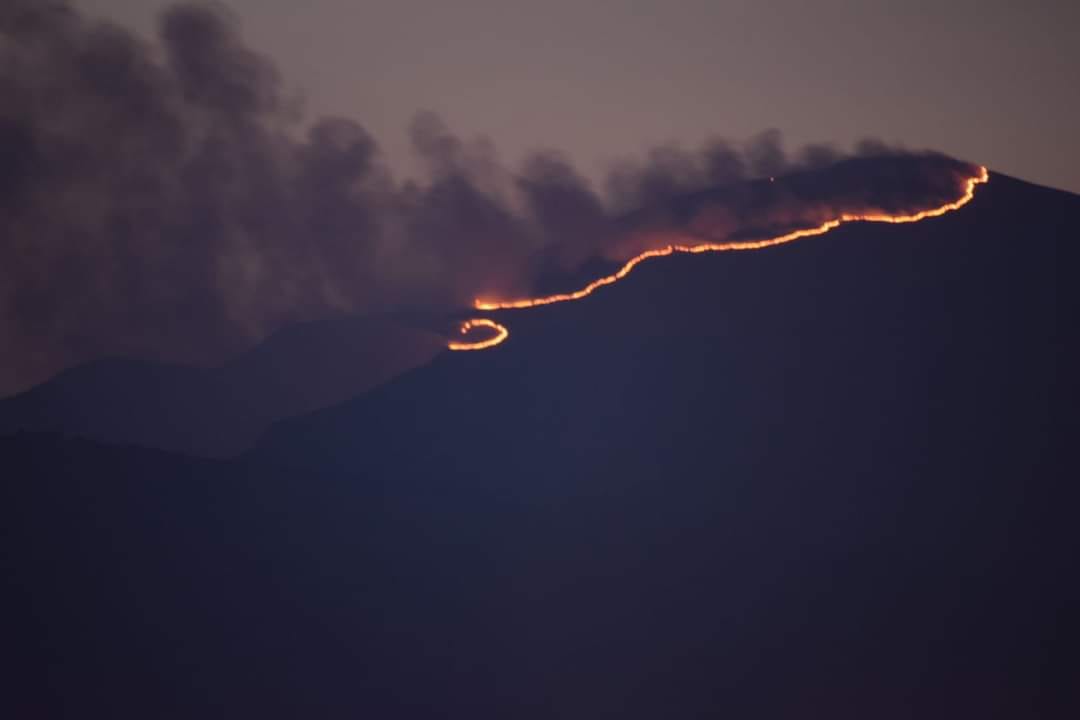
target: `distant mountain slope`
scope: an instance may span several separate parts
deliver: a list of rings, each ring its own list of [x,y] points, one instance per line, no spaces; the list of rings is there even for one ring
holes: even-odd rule
[[[0,402],[0,434],[22,430],[59,432],[119,444],[131,444],[215,457],[234,455],[247,449],[270,423],[342,402],[436,356],[446,344],[438,333],[428,333],[387,319],[342,317],[289,327],[220,368],[206,369],[125,358],[99,360],[67,371],[40,386]],[[934,206],[955,196],[957,175],[975,169],[941,155],[912,155],[881,158],[850,158],[827,168],[791,173],[775,180],[751,181],[675,197],[622,217],[606,242],[653,245],[672,229],[707,234],[711,239],[762,237],[836,218],[843,208],[881,207],[890,211]],[[560,266],[549,281],[583,283],[613,270],[610,261],[597,256],[574,270]],[[540,265],[552,260],[536,257]]]
[[[286,328],[221,367],[208,369],[128,359],[105,359],[69,370],[43,385],[0,402],[0,434],[21,430],[61,432],[118,444],[132,444],[208,456],[232,456],[251,446],[260,432],[275,420],[312,411],[359,394],[414,366],[427,362],[445,347],[442,336],[379,319],[341,316]]]
[[[1075,346],[1076,292],[1070,271],[1079,255],[1080,198],[995,175],[969,208],[910,226],[855,224],[787,246],[750,252],[664,258],[644,263],[629,278],[580,301],[528,310],[488,313],[512,327],[506,344],[482,353],[442,356],[431,367],[405,376],[371,394],[318,413],[277,423],[253,455],[320,463],[340,453],[342,463],[370,456],[371,449],[356,437],[391,436],[410,442],[417,431],[443,437],[459,456],[473,457],[472,441],[490,449],[492,438],[529,432],[547,417],[532,411],[565,402],[568,421],[615,413],[614,422],[659,417],[636,406],[658,392],[672,396],[668,384],[686,382],[695,388],[686,399],[701,402],[703,392],[715,392],[717,417],[740,416],[725,409],[723,398],[757,382],[756,401],[770,400],[782,414],[788,385],[808,392],[833,379],[839,391],[851,382],[878,380],[883,412],[895,401],[916,414],[898,419],[918,426],[930,420],[944,397],[986,380],[982,404],[1011,391],[1017,402],[1036,402],[1040,386],[1049,404],[1062,395]],[[652,352],[661,363],[689,363],[664,374],[643,365]],[[584,400],[610,384],[610,396]],[[599,433],[610,427],[593,423]],[[850,402],[869,397],[860,392]],[[850,401],[841,393],[834,402]]]
[[[38,435],[0,438],[0,460],[13,470],[2,490],[13,616],[22,619],[8,645],[21,659],[14,697],[22,709],[117,716],[586,717],[1072,718],[1080,704],[1075,672],[1077,586],[1076,385],[1080,198],[995,175],[970,206],[944,217],[907,226],[850,225],[821,238],[758,252],[662,259],[582,301],[505,315],[513,333],[504,345],[479,353],[445,354],[347,403],[278,423],[241,459],[214,462]]]

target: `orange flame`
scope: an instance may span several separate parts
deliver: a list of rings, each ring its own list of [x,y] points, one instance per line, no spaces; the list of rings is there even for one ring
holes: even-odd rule
[[[776,237],[753,241],[735,241],[720,243],[704,243],[696,245],[671,245],[643,252],[631,258],[615,273],[599,278],[577,291],[538,297],[506,301],[474,300],[474,307],[481,310],[521,309],[582,299],[601,287],[612,284],[625,277],[640,263],[650,258],[667,256],[676,253],[695,253],[752,250],[780,245],[804,238],[822,235],[846,223],[857,222],[876,222],[896,224],[917,222],[928,218],[937,217],[961,208],[972,200],[977,186],[990,180],[987,167],[980,166],[978,174],[965,180],[963,195],[955,201],[930,209],[907,215],[867,214],[846,214],[815,227],[793,231]],[[450,342],[450,350],[480,350],[502,343],[509,334],[505,327],[486,319],[473,319],[462,325],[462,332],[467,333],[471,328],[479,326],[495,328],[498,333],[496,337],[479,343]]]
[[[497,333],[492,337],[484,341],[470,342],[450,341],[448,348],[455,351],[464,351],[483,350],[498,345],[508,337],[509,333],[506,327],[489,319],[477,318],[462,323],[460,330],[462,335],[468,334],[473,328],[482,327],[493,329]]]

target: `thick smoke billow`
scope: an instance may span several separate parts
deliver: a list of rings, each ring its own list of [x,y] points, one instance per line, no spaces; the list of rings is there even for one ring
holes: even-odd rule
[[[768,131],[740,146],[715,138],[696,151],[664,146],[612,170],[603,199],[558,152],[538,152],[512,171],[500,162],[490,143],[459,139],[434,114],[420,113],[407,131],[427,171],[422,181],[396,181],[381,161],[376,141],[354,120],[326,117],[303,127],[273,65],[243,44],[234,19],[218,6],[182,4],[165,11],[153,43],[116,26],[84,18],[63,0],[6,0],[0,7],[0,296],[1,395],[29,386],[66,367],[100,356],[130,354],[181,362],[214,363],[284,325],[332,311],[369,312],[460,307],[479,294],[499,296],[525,292],[539,277],[569,271],[617,246],[618,214],[699,190],[836,162],[840,154],[826,146],[812,146],[790,159],[775,131]],[[869,154],[890,152],[872,142],[859,150]]]

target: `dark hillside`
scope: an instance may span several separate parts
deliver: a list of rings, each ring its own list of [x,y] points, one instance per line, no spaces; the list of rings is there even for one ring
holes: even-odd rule
[[[0,438],[8,561],[18,624],[13,649],[34,682],[16,683],[22,713],[173,717],[704,717],[955,718],[1076,717],[1077,556],[1075,435],[1080,198],[995,175],[969,206],[945,217],[904,226],[851,225],[816,239],[758,252],[671,258],[644,264],[628,279],[577,303],[494,315],[512,331],[507,343],[484,353],[448,353],[352,401],[275,425],[254,450],[236,461],[216,462],[48,436]]]
[[[442,336],[381,318],[342,316],[291,326],[276,333],[252,349],[215,368],[173,365],[132,358],[104,359],[73,368],[28,391],[0,400],[0,433],[7,434],[20,431],[58,432],[116,444],[132,444],[212,457],[231,456],[248,449],[267,426],[276,420],[322,408],[361,393],[408,369],[427,362],[444,348]]]

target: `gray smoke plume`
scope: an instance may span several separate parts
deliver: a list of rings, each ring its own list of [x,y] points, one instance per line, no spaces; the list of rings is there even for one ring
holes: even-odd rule
[[[791,163],[776,131],[766,131],[742,148],[715,138],[694,152],[666,146],[612,171],[607,199],[595,193],[567,159],[551,151],[538,152],[513,172],[500,163],[489,142],[466,142],[449,131],[437,116],[421,112],[408,130],[428,173],[421,181],[397,182],[382,163],[377,144],[360,124],[345,118],[322,118],[304,129],[272,63],[243,45],[235,18],[216,5],[180,4],[163,13],[154,43],[114,25],[84,18],[63,0],[6,0],[0,7],[0,341],[0,395],[27,387],[66,367],[103,355],[132,355],[189,363],[216,362],[282,326],[333,311],[370,312],[461,307],[475,296],[521,293],[541,274],[577,268],[611,241],[616,214],[701,189],[833,163],[840,155],[825,146],[807,148]],[[890,152],[871,142],[866,153]]]

